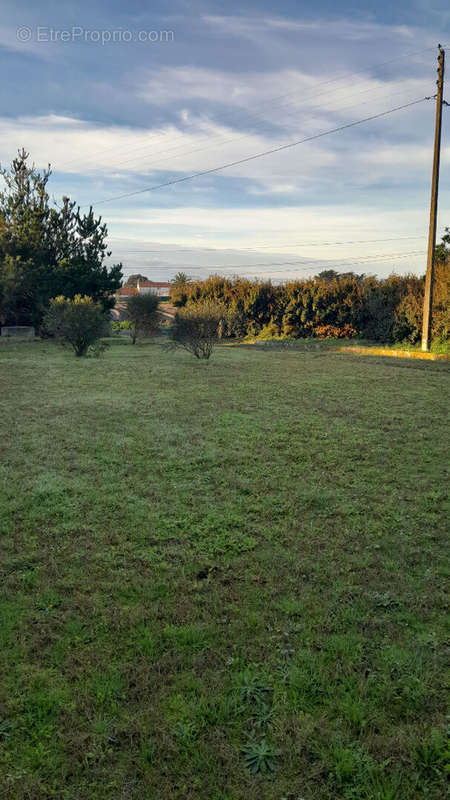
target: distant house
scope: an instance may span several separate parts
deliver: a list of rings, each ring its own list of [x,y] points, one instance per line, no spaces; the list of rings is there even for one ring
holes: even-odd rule
[[[144,281],[137,281],[137,290],[139,294],[153,293],[159,296],[168,296],[170,289],[170,283],[166,282]]]
[[[138,281],[137,287],[121,287],[115,294],[117,301],[126,301],[130,296],[134,296],[140,294],[144,294],[153,293],[161,297],[169,295],[170,287],[170,283],[166,282],[142,281]]]

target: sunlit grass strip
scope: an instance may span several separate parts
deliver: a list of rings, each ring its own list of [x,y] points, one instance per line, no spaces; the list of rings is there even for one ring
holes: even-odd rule
[[[435,353],[412,350],[402,350],[380,347],[345,346],[336,348],[339,352],[354,353],[362,355],[381,356],[389,357],[406,358],[421,359],[435,361],[439,360],[450,361],[450,355],[445,353]]]

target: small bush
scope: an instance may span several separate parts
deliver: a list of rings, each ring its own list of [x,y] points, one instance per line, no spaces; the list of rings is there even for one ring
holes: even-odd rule
[[[73,348],[77,357],[85,356],[90,348],[96,345],[100,338],[108,333],[108,321],[101,306],[93,301],[92,297],[77,295],[72,299],[60,296],[50,300],[50,307],[45,315],[44,322],[46,330],[65,343],[70,344]]]
[[[155,333],[158,328],[158,313],[159,297],[150,291],[149,293],[136,295],[129,297],[127,304],[127,315],[132,343],[135,344],[137,338],[146,336],[150,336]]]
[[[422,329],[423,296],[410,290],[401,300],[395,311],[394,338],[396,342],[406,342],[410,344],[415,344],[420,341]]]
[[[258,341],[264,341],[279,340],[282,338],[278,330],[277,326],[272,323],[270,323],[262,327],[262,328],[256,337]]]
[[[220,337],[220,329],[223,323],[224,312],[222,308],[216,304],[207,302],[202,304],[189,306],[176,314],[170,333],[170,340],[169,347],[173,349],[182,347],[199,359],[210,359],[214,346]]]

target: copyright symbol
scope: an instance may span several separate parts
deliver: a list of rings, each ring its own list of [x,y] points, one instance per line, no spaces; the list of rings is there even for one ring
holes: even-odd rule
[[[19,41],[23,42],[27,42],[31,40],[32,36],[32,29],[26,26],[22,26],[17,28],[16,33],[16,37]]]

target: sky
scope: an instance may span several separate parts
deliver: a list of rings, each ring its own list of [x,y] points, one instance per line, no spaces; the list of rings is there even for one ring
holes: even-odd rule
[[[14,3],[6,1],[0,24],[1,85],[0,163],[8,166],[20,146],[25,148],[38,168],[53,165],[49,189],[56,201],[66,194],[87,210],[90,204],[109,226],[110,263],[122,262],[125,275],[138,271],[155,280],[167,280],[180,270],[198,279],[216,273],[282,280],[307,277],[327,268],[381,275],[425,272],[435,111],[433,96],[436,90],[437,43],[450,44],[450,7],[447,0],[420,0],[370,3],[289,0],[248,2],[200,0],[165,2],[66,2]],[[438,240],[450,222],[450,108],[445,107],[443,120]],[[419,100],[409,107],[333,133],[326,132]],[[319,137],[259,158],[244,159],[312,137]],[[189,176],[239,161],[244,162],[196,177]]]

